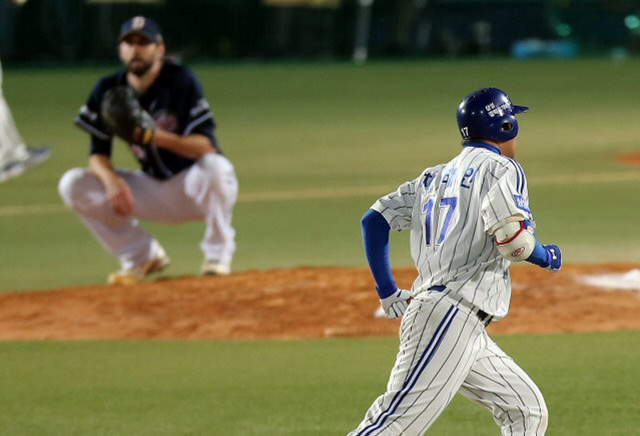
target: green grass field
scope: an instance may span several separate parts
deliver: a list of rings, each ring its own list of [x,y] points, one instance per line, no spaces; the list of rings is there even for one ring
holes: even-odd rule
[[[614,162],[616,154],[638,151],[637,124],[638,59],[616,64],[602,58],[567,61],[433,61],[398,63],[374,63],[359,67],[350,64],[194,65],[214,109],[220,141],[239,174],[241,193],[234,217],[239,238],[235,270],[303,265],[365,265],[359,230],[359,217],[376,198],[415,176],[425,167],[450,158],[460,150],[455,114],[458,101],[471,90],[488,84],[506,89],[516,104],[531,105],[531,112],[522,116],[519,157],[527,173],[540,239],[561,245],[566,263],[640,260],[640,234],[637,230],[639,169]],[[56,342],[0,343],[0,435],[340,435],[355,426],[372,400],[383,390],[397,347],[396,338],[360,340],[221,342]],[[97,78],[111,69],[5,70],[4,92],[27,143],[52,145],[54,155],[44,166],[0,186],[0,291],[35,290],[101,282],[117,266],[73,215],[63,208],[57,194],[57,180],[67,168],[87,165],[87,136],[71,123]],[[635,333],[540,336],[503,336],[496,339],[539,383],[552,411],[549,435],[636,435],[640,426],[638,402],[640,335]],[[197,247],[204,226],[195,223],[178,226],[147,225],[173,257],[169,275],[196,274],[202,257]],[[489,413],[465,400],[455,400],[429,434],[438,435],[497,435]],[[406,234],[393,238],[394,265],[410,265]],[[133,165],[124,144],[116,144],[116,158],[123,166]]]
[[[383,391],[397,348],[396,338],[362,340],[197,342],[193,341],[60,342],[0,343],[0,435],[211,435],[240,436],[263,435],[343,435],[356,426],[370,404]],[[640,354],[640,337],[635,333],[612,333],[608,334],[498,337],[498,342],[536,380],[546,397],[551,412],[549,435],[611,436],[636,435],[640,424],[640,406],[636,400],[640,386],[637,365]],[[499,433],[488,411],[462,397],[457,397],[428,434],[453,436],[466,435],[495,435]]]

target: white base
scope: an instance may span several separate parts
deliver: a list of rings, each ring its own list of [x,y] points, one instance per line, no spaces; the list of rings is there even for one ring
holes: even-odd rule
[[[588,285],[592,286],[612,289],[640,291],[640,269],[635,269],[625,273],[615,273],[591,275],[583,276],[579,278],[579,281]]]

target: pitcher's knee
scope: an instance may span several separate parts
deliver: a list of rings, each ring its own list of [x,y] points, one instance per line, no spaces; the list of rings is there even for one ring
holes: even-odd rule
[[[96,203],[95,190],[100,187],[97,178],[86,169],[82,168],[74,168],[67,171],[61,178],[58,185],[58,191],[64,203],[69,207],[77,211],[89,208]],[[93,201],[89,201],[93,197]]]
[[[224,158],[216,154],[204,154],[199,160],[198,164],[209,177],[214,180],[218,177],[224,172],[225,168],[224,162]]]
[[[233,166],[226,157],[216,154],[206,154],[200,158],[198,163],[204,174],[206,182],[211,189],[225,196],[233,194],[229,191],[237,190],[237,182]]]
[[[85,170],[78,168],[73,168],[64,173],[64,174],[60,179],[58,185],[58,191],[60,196],[65,204],[70,207],[73,207],[74,191],[76,191],[75,187],[79,179],[83,177]]]

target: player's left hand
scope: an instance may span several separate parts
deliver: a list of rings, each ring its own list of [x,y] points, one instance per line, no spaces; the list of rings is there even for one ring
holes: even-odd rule
[[[141,107],[134,90],[127,86],[118,86],[105,93],[101,106],[101,116],[107,127],[116,135],[130,143],[146,146],[152,142],[155,131],[155,122],[151,116]]]
[[[557,245],[550,244],[548,245],[544,245],[544,247],[547,252],[547,259],[548,265],[546,269],[552,271],[559,271],[562,265],[562,261],[561,250]]]
[[[393,294],[385,298],[380,300],[384,312],[389,319],[395,319],[401,317],[405,312],[411,300],[412,296],[409,290],[398,289]]]

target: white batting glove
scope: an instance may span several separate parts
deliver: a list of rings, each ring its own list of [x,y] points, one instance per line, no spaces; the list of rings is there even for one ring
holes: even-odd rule
[[[412,297],[410,291],[399,289],[391,295],[385,298],[380,300],[382,308],[384,312],[389,319],[395,319],[401,317],[405,312],[410,302]]]

